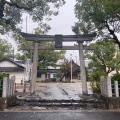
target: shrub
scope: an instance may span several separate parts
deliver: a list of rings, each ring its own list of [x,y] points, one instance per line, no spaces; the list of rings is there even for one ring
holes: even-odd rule
[[[57,77],[60,78],[61,78],[63,74],[60,70],[57,74]]]
[[[112,88],[113,93],[114,91],[114,81],[118,81],[119,87],[120,89],[120,73],[117,73],[113,75],[111,79],[112,85],[113,83]],[[120,90],[119,88],[119,92],[120,94]]]
[[[56,78],[52,78],[51,80],[52,82],[56,82]]]
[[[119,85],[120,83],[120,73],[116,73],[115,75],[114,73],[114,77],[113,75],[111,79],[112,83],[115,81],[118,81]]]
[[[102,76],[106,77],[108,75],[104,72],[100,71],[97,71],[93,73],[90,75],[89,81],[91,82],[91,86],[93,90],[93,93],[100,93],[101,92],[100,87],[100,76]]]

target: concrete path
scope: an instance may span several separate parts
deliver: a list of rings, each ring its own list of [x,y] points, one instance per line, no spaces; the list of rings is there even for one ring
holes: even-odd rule
[[[59,100],[62,99],[66,100],[73,99],[78,100],[80,99],[80,95],[82,94],[81,82],[76,82],[78,83],[38,83],[36,89],[36,95],[37,95],[42,99],[50,99],[48,100],[55,99]],[[88,87],[89,94],[93,94],[92,93],[90,86],[88,86],[89,88]]]
[[[36,83],[36,95],[41,99],[45,99],[50,100],[55,99],[60,100],[62,99],[67,100],[72,99],[77,100],[81,99],[80,96],[82,93],[81,81],[76,80],[75,83]],[[17,85],[17,91],[19,91],[15,94],[19,95],[23,95],[21,96],[24,97],[29,94],[29,93],[30,92],[29,85],[27,86],[26,93],[22,93],[23,89],[23,87],[19,85],[18,87]],[[88,85],[88,93],[91,94],[92,94],[92,92],[91,87],[89,82]]]

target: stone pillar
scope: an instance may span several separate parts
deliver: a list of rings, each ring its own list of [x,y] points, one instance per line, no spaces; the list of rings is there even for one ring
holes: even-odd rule
[[[47,78],[49,81],[49,72],[45,73],[47,74]]]
[[[9,80],[10,92],[10,96],[12,96],[12,86],[13,88],[12,83],[12,76]]]
[[[83,47],[83,43],[81,42],[79,42],[79,50],[80,64],[81,77],[82,83],[82,93],[84,94],[88,94],[87,86],[86,75],[85,64],[84,60]]]
[[[7,95],[9,89],[8,86],[8,79],[9,78],[5,77],[3,79],[3,86],[2,97],[8,97],[8,93]]]
[[[23,85],[23,92],[26,92],[26,82],[24,78]]]
[[[103,82],[104,80],[104,76],[101,76],[100,79],[100,86],[102,96],[104,93],[104,86]]]
[[[118,81],[116,81],[114,82],[115,86],[114,85],[115,89],[115,96],[118,97],[119,97],[119,90],[118,85]]]
[[[26,82],[29,81],[31,76],[30,77],[31,73],[30,74],[31,70],[31,59],[27,59],[25,65],[24,75],[23,86],[23,92],[26,92]]]
[[[12,95],[15,95],[15,75],[13,76],[11,76],[12,82]]]
[[[111,77],[107,77],[107,97],[112,97],[112,90],[111,81]]]
[[[8,97],[11,96],[11,79],[9,77],[8,82],[8,94],[7,95]]]
[[[32,75],[30,89],[30,93],[31,95],[35,94],[36,81],[37,75],[37,71],[38,57],[38,43],[35,42],[34,45],[34,49],[33,60],[32,71]]]
[[[104,78],[104,84],[103,82],[104,86],[104,96],[107,96],[108,98],[108,83],[106,78]]]

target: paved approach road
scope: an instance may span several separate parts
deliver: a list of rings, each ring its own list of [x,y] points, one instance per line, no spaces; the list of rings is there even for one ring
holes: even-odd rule
[[[44,112],[0,112],[0,120],[120,120],[120,112],[116,112],[102,111],[95,111],[97,112],[93,111],[54,111],[48,112],[50,111],[46,112],[48,111]]]

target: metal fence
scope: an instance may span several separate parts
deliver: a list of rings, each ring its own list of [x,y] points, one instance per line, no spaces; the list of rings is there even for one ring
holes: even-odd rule
[[[106,78],[102,76],[100,79],[101,95],[108,97],[119,97],[120,95],[120,84],[118,84],[118,81],[114,81],[112,84],[111,79],[111,77],[108,77]]]

